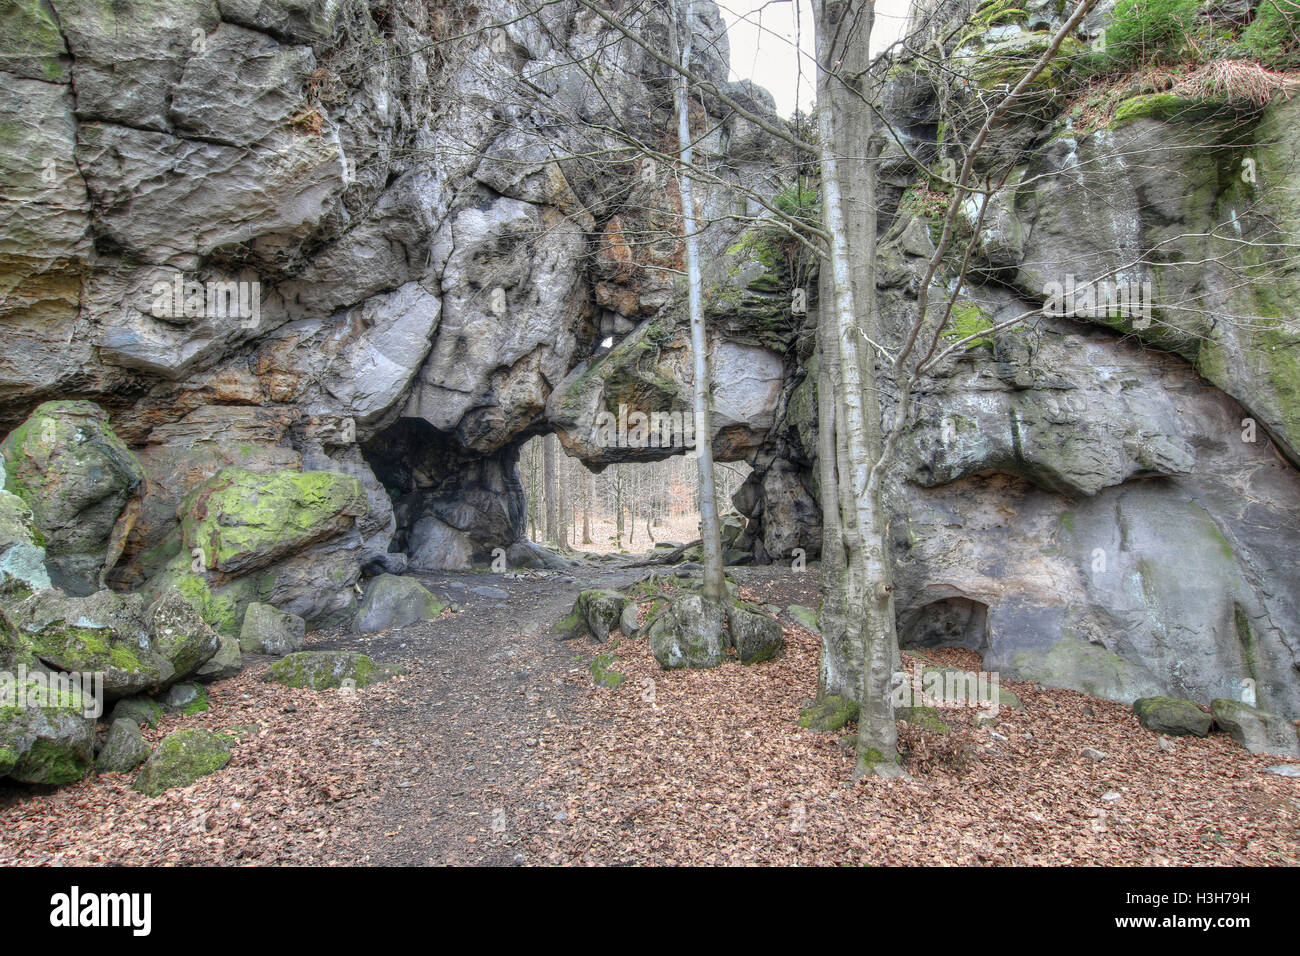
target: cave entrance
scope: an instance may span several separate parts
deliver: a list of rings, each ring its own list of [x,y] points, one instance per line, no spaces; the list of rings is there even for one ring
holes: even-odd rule
[[[531,541],[549,547],[600,553],[640,554],[685,546],[699,538],[699,512],[698,465],[694,454],[686,452],[650,461],[620,461],[595,469],[563,452],[555,435],[537,435],[523,443],[518,450],[518,468],[525,495],[526,534]],[[749,477],[751,466],[743,461],[715,462],[715,478],[719,512],[723,525],[723,546],[735,563],[745,563],[752,552],[746,537],[750,522],[732,508],[732,498]]]
[[[903,611],[899,614],[898,627],[899,643],[901,648],[944,647],[960,647],[978,652],[982,655],[988,648],[988,606],[980,602],[962,597],[951,597]]]
[[[505,553],[507,567],[548,565],[548,549],[636,555],[690,544],[699,537],[697,462],[689,451],[650,461],[622,461],[594,468],[564,453],[555,434],[538,432],[488,453],[468,449],[458,436],[440,431],[423,419],[401,418],[362,443],[362,453],[392,502],[394,530],[388,551],[405,554],[408,568],[418,571],[462,570],[492,564]],[[732,497],[750,475],[750,466],[742,461],[714,463],[725,558],[735,565],[752,559],[754,522],[733,511]],[[552,480],[545,478],[549,458]]]

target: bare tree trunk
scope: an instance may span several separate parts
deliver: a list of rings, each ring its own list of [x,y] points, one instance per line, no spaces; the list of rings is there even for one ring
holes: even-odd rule
[[[545,531],[547,541],[553,545],[563,544],[560,534],[559,513],[555,478],[556,458],[556,439],[554,434],[547,434],[543,440],[543,483],[545,506]]]
[[[623,493],[624,477],[621,464],[614,464],[615,476],[614,484],[615,494],[615,522],[617,546],[621,550],[623,546],[624,522]]]
[[[594,490],[594,477],[590,471],[584,467],[582,487],[583,491],[582,500],[583,515],[582,522],[582,544],[587,545],[593,544],[591,533],[591,510],[593,506]]]
[[[702,283],[698,234],[691,175],[682,169],[679,179],[686,258],[694,385],[693,390],[696,449],[699,474],[700,520],[703,572],[702,596],[721,602],[726,594],[711,447],[710,388],[706,333],[703,314]],[[680,157],[687,168],[694,162],[689,117],[689,91],[686,76],[679,76],[675,96]],[[675,6],[673,38],[677,51],[677,62],[686,70],[690,64],[693,35],[691,31],[694,3],[686,2],[685,30],[677,19]]]
[[[824,220],[830,239],[830,262],[834,295],[833,311],[840,361],[840,386],[837,404],[842,413],[841,454],[838,478],[842,528],[846,549],[845,598],[848,625],[862,651],[857,775],[898,776],[897,735],[891,691],[898,653],[882,484],[881,412],[872,356],[867,352],[864,335],[877,342],[881,339],[874,299],[874,270],[876,239],[874,172],[869,162],[871,112],[850,87],[865,76],[874,10],[871,0],[822,0],[816,6],[816,32],[819,67],[819,122]],[[845,218],[845,199],[852,203],[852,220]],[[840,157],[848,158],[842,179]]]

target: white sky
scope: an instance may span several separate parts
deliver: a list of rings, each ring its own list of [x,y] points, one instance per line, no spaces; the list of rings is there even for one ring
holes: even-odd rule
[[[811,0],[716,0],[728,29],[731,57],[731,76],[733,80],[750,79],[772,92],[780,115],[791,116],[797,103],[805,109],[812,107],[815,97],[815,72],[812,60],[813,50]],[[894,41],[904,27],[910,0],[876,0],[876,14],[871,46],[873,55]],[[796,56],[795,41],[796,33],[800,38],[802,57]]]

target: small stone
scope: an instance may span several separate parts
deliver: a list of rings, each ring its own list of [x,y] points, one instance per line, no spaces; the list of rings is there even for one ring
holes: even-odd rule
[[[1121,794],[1111,790],[1102,796],[1102,800],[1109,802],[1114,802],[1121,799]]]
[[[1099,762],[1108,759],[1108,754],[1102,751],[1089,747],[1082,750],[1082,755],[1087,758]]]
[[[1300,764],[1278,764],[1267,768],[1269,772],[1282,776],[1292,778],[1300,778]]]
[[[1166,737],[1162,736],[1158,740],[1158,746],[1160,750],[1167,753],[1172,752],[1177,748],[1173,741]]]

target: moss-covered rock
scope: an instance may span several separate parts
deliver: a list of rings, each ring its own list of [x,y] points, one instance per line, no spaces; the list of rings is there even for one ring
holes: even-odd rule
[[[187,496],[180,509],[184,556],[193,556],[203,568],[231,576],[245,575],[353,528],[357,518],[366,514],[368,506],[364,490],[357,478],[330,471],[282,471],[261,475],[236,467],[228,467]]]
[[[209,710],[208,692],[205,686],[195,682],[185,682],[172,685],[158,699],[165,713],[191,715]]]
[[[117,702],[109,716],[110,723],[114,723],[120,720],[130,720],[141,726],[155,727],[164,714],[164,710],[158,702],[149,697],[141,695],[122,699]]]
[[[203,730],[177,730],[164,738],[145,762],[134,782],[134,789],[148,796],[156,796],[172,788],[187,786],[205,776],[216,772],[226,766],[232,756],[229,738]]]
[[[752,605],[736,601],[727,607],[728,634],[731,645],[735,648],[741,664],[746,665],[771,660],[779,653],[783,645],[783,632],[779,622]]]
[[[305,622],[299,617],[259,602],[252,602],[246,608],[239,638],[240,650],[247,652],[282,656],[302,649],[305,637]]]
[[[859,704],[841,695],[827,695],[812,706],[800,711],[799,726],[804,728],[821,732],[835,732],[858,718]]]
[[[0,491],[0,606],[11,605],[20,601],[35,591],[50,588],[51,584],[45,565],[44,537],[36,527],[32,511],[20,497],[6,491]],[[0,458],[0,486],[4,483],[5,473],[3,458]]]
[[[176,589],[168,589],[148,608],[147,615],[149,636],[153,650],[171,662],[174,680],[192,676],[217,653],[220,645],[218,636],[184,595]]]
[[[145,621],[144,600],[139,594],[119,595],[107,590],[85,597],[70,597],[54,589],[36,593],[11,610],[10,618],[16,629],[26,637],[34,654],[48,665],[64,672],[104,673],[103,691],[108,698],[127,696],[166,685],[176,675],[172,663],[151,646]]]
[[[429,591],[413,578],[383,574],[372,578],[367,585],[355,618],[354,627],[358,633],[371,633],[405,626],[421,621],[434,619],[450,606],[449,602]]]
[[[219,640],[218,652],[194,674],[194,679],[203,682],[208,682],[227,679],[236,676],[242,669],[242,655],[239,640],[233,637],[222,635]]]
[[[1297,735],[1297,728],[1292,722],[1239,701],[1228,699],[1218,699],[1211,702],[1214,724],[1252,753],[1265,754],[1296,758],[1300,758],[1300,740]]]
[[[64,785],[80,779],[90,771],[93,763],[94,723],[88,712],[93,712],[92,701],[84,696],[74,687],[56,687],[52,690],[46,673],[42,671],[28,672],[23,669],[10,676],[16,679],[0,686],[0,774],[25,783]]]
[[[673,600],[646,629],[652,653],[661,667],[666,670],[682,668],[706,668],[718,666],[726,659],[727,636],[724,630],[726,606],[723,602],[709,600],[698,594],[689,594]]]
[[[402,672],[400,668],[376,665],[367,655],[350,651],[301,651],[284,657],[269,669],[263,680],[279,683],[290,687],[322,690],[343,687],[346,680],[352,688],[362,688],[385,680]]]
[[[6,467],[5,489],[21,498],[31,510],[43,538],[52,583],[77,595],[90,594],[100,586],[115,527],[129,501],[136,495],[146,477],[143,467],[109,425],[107,412],[88,401],[60,401],[43,403],[0,444]]]
[[[1134,701],[1132,708],[1144,728],[1153,732],[1177,736],[1188,735],[1203,737],[1207,736],[1213,724],[1213,718],[1191,701],[1165,697],[1146,697]]]
[[[609,651],[596,655],[591,664],[589,669],[594,683],[598,686],[612,689],[620,685],[626,679],[622,673],[612,669],[615,659],[614,651],[612,647]]]
[[[113,722],[104,743],[95,761],[95,768],[99,773],[116,772],[129,772],[140,766],[150,756],[150,749],[143,736],[139,724],[132,720],[122,718]]]

